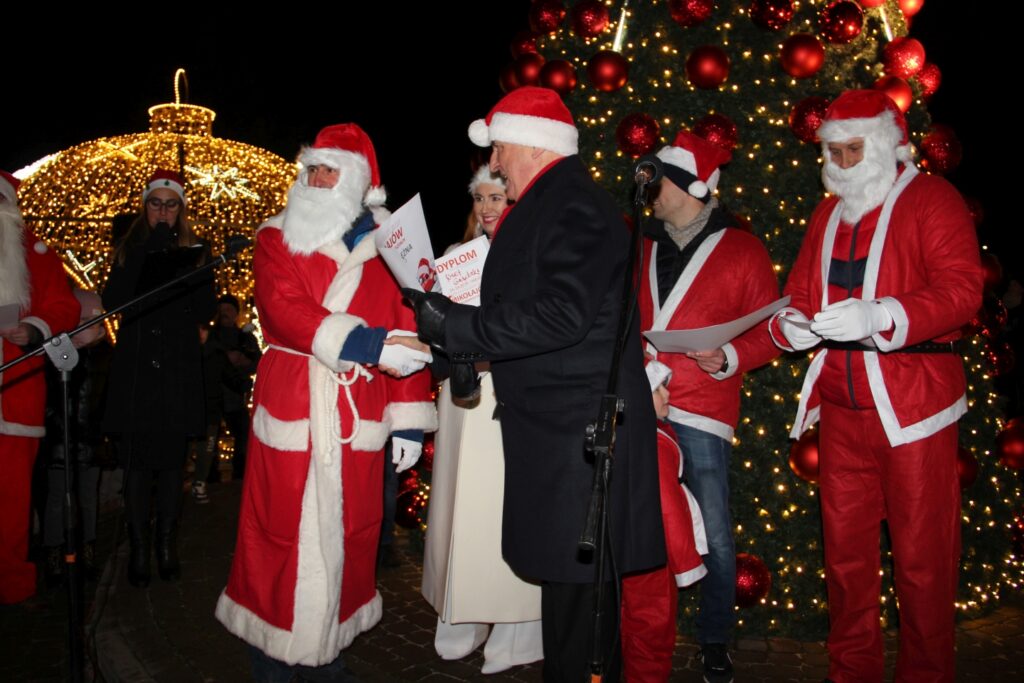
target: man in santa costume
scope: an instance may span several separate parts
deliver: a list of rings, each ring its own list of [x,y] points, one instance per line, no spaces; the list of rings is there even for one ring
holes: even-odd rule
[[[960,549],[960,492],[957,474],[957,421],[967,410],[964,373],[955,340],[980,305],[983,279],[973,224],[962,198],[945,179],[919,173],[912,163],[905,118],[883,92],[847,91],[832,103],[818,132],[825,162],[822,177],[830,196],[816,208],[786,287],[792,303],[772,320],[771,335],[784,350],[816,349],[807,372],[791,437],[795,438],[820,419],[820,482],[830,623],[830,678],[839,683],[883,678],[883,649],[879,620],[880,567],[879,538],[881,521],[886,519],[892,543],[895,583],[900,613],[900,644],[895,676],[897,681],[952,681],[954,677],[954,606]]]
[[[53,335],[74,327],[78,320],[80,308],[72,293],[59,257],[26,229],[17,202],[18,178],[0,170],[0,316],[0,365],[10,362]],[[36,585],[36,567],[28,559],[29,524],[32,470],[40,439],[44,434],[45,389],[44,356],[38,356],[0,374],[0,463],[4,469],[0,481],[0,604],[16,603],[33,596]]]
[[[779,290],[769,254],[753,234],[736,228],[735,220],[714,197],[722,165],[729,162],[731,153],[683,129],[672,143],[656,153],[664,167],[664,177],[656,188],[652,206],[655,220],[648,223],[644,251],[645,271],[639,292],[642,330],[692,329],[733,321],[776,300]],[[672,372],[668,384],[669,402],[668,417],[684,456],[686,481],[699,505],[707,536],[706,577],[701,581],[696,633],[701,649],[705,680],[714,683],[732,681],[732,665],[727,650],[735,620],[735,550],[729,504],[729,471],[732,439],[739,415],[739,393],[744,372],[763,365],[779,354],[762,324],[718,348],[689,353],[660,353],[650,344],[648,371]],[[667,573],[656,580],[673,588],[669,593],[652,589],[646,602],[664,605],[661,639],[649,633],[642,640],[649,649],[654,642],[662,642],[668,650],[656,657],[669,666],[675,631],[675,585]],[[625,591],[645,591],[654,577],[646,574],[626,581]]]
[[[375,557],[381,519],[384,445],[390,435],[399,472],[413,465],[420,455],[423,431],[437,428],[428,372],[418,372],[431,357],[415,339],[412,312],[402,304],[397,285],[377,253],[371,232],[387,214],[373,146],[367,135],[354,123],[325,127],[299,157],[304,167],[289,193],[287,208],[258,229],[254,259],[256,304],[268,348],[259,365],[253,395],[254,413],[236,549],[228,584],[217,605],[216,616],[227,628],[250,644],[256,679],[287,682],[297,669],[307,675],[347,676],[339,654],[358,634],[374,626],[382,616],[381,597],[375,588]]]

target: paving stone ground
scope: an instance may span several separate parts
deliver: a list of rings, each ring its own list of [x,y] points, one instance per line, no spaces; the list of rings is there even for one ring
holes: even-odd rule
[[[217,623],[212,610],[226,579],[231,558],[241,485],[229,483],[210,486],[212,503],[201,506],[186,498],[181,525],[182,580],[168,583],[155,577],[148,589],[131,588],[125,577],[127,546],[119,513],[111,509],[101,519],[98,553],[105,566],[102,578],[86,584],[88,655],[85,680],[107,682],[229,682],[250,680],[246,647]],[[436,614],[419,594],[420,560],[408,536],[399,536],[400,567],[383,570],[378,579],[386,610],[379,626],[360,636],[346,652],[346,661],[365,683],[485,681],[497,683],[542,681],[540,663],[485,677],[480,674],[482,651],[454,663],[439,660],[432,646]],[[62,589],[45,590],[22,605],[0,607],[0,681],[46,683],[67,680],[66,603]],[[957,634],[958,682],[1024,681],[1024,597],[1010,601],[988,616],[959,624]],[[821,681],[828,669],[824,644],[780,638],[741,638],[733,649],[737,681]],[[671,681],[699,681],[695,642],[687,638],[677,640]],[[886,636],[889,681],[896,647],[894,634]]]

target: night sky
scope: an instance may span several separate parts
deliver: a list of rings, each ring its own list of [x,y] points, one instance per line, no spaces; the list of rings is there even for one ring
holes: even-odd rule
[[[314,9],[272,17],[246,9],[184,10],[180,6],[141,5],[137,22],[107,10],[18,8],[30,18],[5,22],[4,141],[0,148],[0,168],[13,171],[45,155],[97,137],[147,131],[150,105],[173,101],[172,76],[177,67],[187,68],[191,102],[217,111],[213,135],[261,146],[289,159],[326,124],[357,121],[373,138],[392,209],[419,191],[439,250],[461,232],[469,205],[466,186],[475,149],[465,135],[470,120],[483,116],[500,95],[497,72],[509,58],[510,37],[527,27],[528,0],[501,0],[487,3],[333,3],[343,18],[326,18],[319,2]],[[994,136],[1000,128],[993,117],[1005,118],[1008,82],[998,80],[1008,70],[1019,71],[1020,58],[1009,58],[1012,23],[998,18],[994,4],[927,0],[910,33],[925,43],[928,59],[941,67],[944,81],[930,106],[934,121],[953,125],[965,146],[964,164],[949,178],[965,193],[983,200],[986,218],[980,237],[1002,254],[1005,266],[1014,267],[1008,240],[1020,219],[1011,219],[1003,197],[1009,194],[1009,180],[996,177]]]

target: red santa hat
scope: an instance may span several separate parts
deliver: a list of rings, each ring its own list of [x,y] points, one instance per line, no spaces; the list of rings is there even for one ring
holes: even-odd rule
[[[176,172],[164,169],[158,169],[152,175],[143,191],[142,196],[144,203],[152,191],[156,189],[168,189],[176,194],[183,204],[185,203],[184,182],[181,176]]]
[[[469,139],[478,146],[485,147],[495,142],[503,142],[547,149],[563,156],[575,155],[578,151],[578,132],[571,114],[556,92],[546,88],[528,86],[515,89],[500,100],[488,114],[486,118],[473,121],[469,128]]]
[[[0,170],[0,194],[13,203],[17,204],[17,192],[21,181],[11,174],[4,170]]]
[[[672,145],[663,147],[656,155],[663,163],[665,176],[681,189],[697,199],[708,202],[719,181],[720,175],[720,166],[729,162],[731,158],[730,152],[686,130],[681,130],[677,135]]]
[[[364,203],[369,207],[382,206],[386,199],[386,193],[382,185],[374,147],[368,135],[355,123],[345,123],[325,127],[318,134],[312,146],[304,148],[300,154],[299,160],[305,166],[322,164],[339,170],[354,163],[365,178]],[[341,182],[351,182],[351,178],[342,177]]]
[[[844,91],[827,109],[824,120],[817,131],[825,153],[829,142],[842,142],[855,138],[871,139],[881,144],[895,148],[899,161],[909,161],[912,155],[906,119],[896,103],[882,91],[870,89]]]

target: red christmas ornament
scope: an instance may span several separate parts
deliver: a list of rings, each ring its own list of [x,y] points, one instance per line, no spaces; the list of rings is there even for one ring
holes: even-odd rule
[[[899,6],[906,18],[914,17],[922,8],[924,4],[924,0],[898,0]]]
[[[974,197],[964,197],[966,204],[976,228],[984,221],[984,207],[981,201]]]
[[[615,134],[618,149],[624,153],[635,158],[643,155],[651,151],[657,143],[660,130],[657,120],[645,113],[632,113],[622,119],[616,129]]]
[[[922,97],[926,99],[931,97],[936,92],[940,85],[942,77],[939,67],[934,64],[926,61],[914,77],[920,88]]]
[[[824,119],[825,114],[831,102],[824,97],[812,96],[803,100],[792,108],[789,118],[789,125],[794,134],[801,141],[812,144],[819,142],[817,131]]]
[[[740,552],[736,557],[736,604],[741,607],[751,607],[757,604],[767,596],[772,584],[771,574],[762,560],[754,555]]]
[[[1002,377],[1012,372],[1015,366],[1015,354],[1011,345],[1007,342],[1002,342],[987,349],[985,355],[990,367],[991,374],[995,377]]]
[[[822,33],[830,43],[843,44],[850,42],[859,36],[863,27],[863,13],[858,4],[850,0],[837,0],[824,8],[819,17],[819,23]]]
[[[962,146],[954,131],[951,127],[941,124],[935,124],[927,135],[921,140],[920,147],[923,156],[922,164],[927,170],[941,174],[949,173],[957,167],[962,159]]]
[[[588,78],[595,88],[604,92],[613,92],[623,87],[627,83],[629,70],[628,61],[618,52],[611,50],[604,50],[597,53],[588,61],[587,68]]]
[[[516,80],[520,86],[534,86],[538,84],[540,72],[545,63],[545,58],[538,53],[525,53],[517,58],[514,63],[514,68]]]
[[[669,0],[669,11],[671,16],[676,23],[682,27],[686,28],[694,26],[701,23],[710,17],[714,7],[714,0]]]
[[[1000,298],[991,293],[985,293],[982,304],[975,315],[962,329],[964,336],[972,336],[978,333],[989,339],[996,338],[1004,328],[1008,320],[1008,310]],[[982,265],[986,272],[986,292],[990,292],[992,287],[998,285],[1002,278],[1002,269],[997,259],[991,264],[986,262],[987,253],[982,253]],[[988,269],[991,265],[995,268],[994,275],[990,276]],[[987,283],[990,277],[993,283],[990,287]]]
[[[789,464],[794,473],[802,479],[811,483],[817,483],[819,478],[819,443],[818,434],[816,430],[806,432],[790,446]]]
[[[706,45],[695,48],[687,58],[685,67],[688,79],[698,88],[709,89],[716,88],[727,80],[730,68],[730,61],[726,52],[716,45]]]
[[[913,91],[907,82],[903,79],[896,76],[884,76],[875,82],[873,87],[886,93],[896,104],[902,112],[906,113],[909,109],[913,100]]]
[[[979,465],[977,460],[971,452],[961,446],[958,449],[957,471],[961,489],[965,489],[972,485],[977,477]]]
[[[886,74],[898,76],[902,78],[909,78],[917,74],[925,64],[925,48],[917,39],[906,37],[897,37],[886,45],[883,51],[883,67]]]
[[[787,25],[794,15],[792,0],[752,0],[749,9],[749,14],[753,22],[762,28],[774,31],[779,31]]]
[[[406,529],[414,529],[419,527],[421,523],[420,513],[426,507],[427,499],[418,489],[409,490],[398,495],[395,522]]]
[[[606,5],[599,0],[584,0],[573,6],[571,13],[571,20],[574,32],[582,38],[593,38],[605,31],[610,22],[609,11]]]
[[[561,0],[536,0],[531,6],[529,14],[529,21],[531,29],[537,34],[554,33],[565,17],[566,11]]]
[[[426,472],[432,472],[432,468],[435,451],[435,447],[434,440],[432,435],[428,435],[424,443],[421,461]]]
[[[860,6],[867,8],[874,8],[882,6],[885,2],[885,0],[860,0]]]
[[[999,286],[1003,279],[1003,269],[999,258],[991,252],[987,251],[981,253],[980,257],[981,263],[984,273],[984,291],[988,293],[992,292]],[[983,303],[983,308],[987,307]]]
[[[503,92],[508,93],[521,86],[516,75],[516,68],[514,62],[510,62],[501,69],[499,76],[499,83]]]
[[[795,78],[807,78],[814,75],[823,65],[825,58],[825,48],[815,35],[804,33],[798,33],[791,36],[784,41],[780,54],[780,62],[784,71]]]
[[[725,115],[718,113],[713,113],[705,116],[696,123],[693,128],[694,134],[730,152],[738,145],[738,130],[736,125]]]
[[[557,92],[563,97],[575,88],[577,84],[577,77],[575,68],[567,60],[553,60],[546,63],[542,68],[539,76],[540,84]]]
[[[521,31],[513,38],[510,44],[510,50],[513,58],[516,58],[525,53],[537,53],[536,37],[531,31]]]
[[[1009,468],[1018,470],[1024,468],[1024,419],[1018,417],[1010,420],[996,438],[996,452],[1002,464]]]

